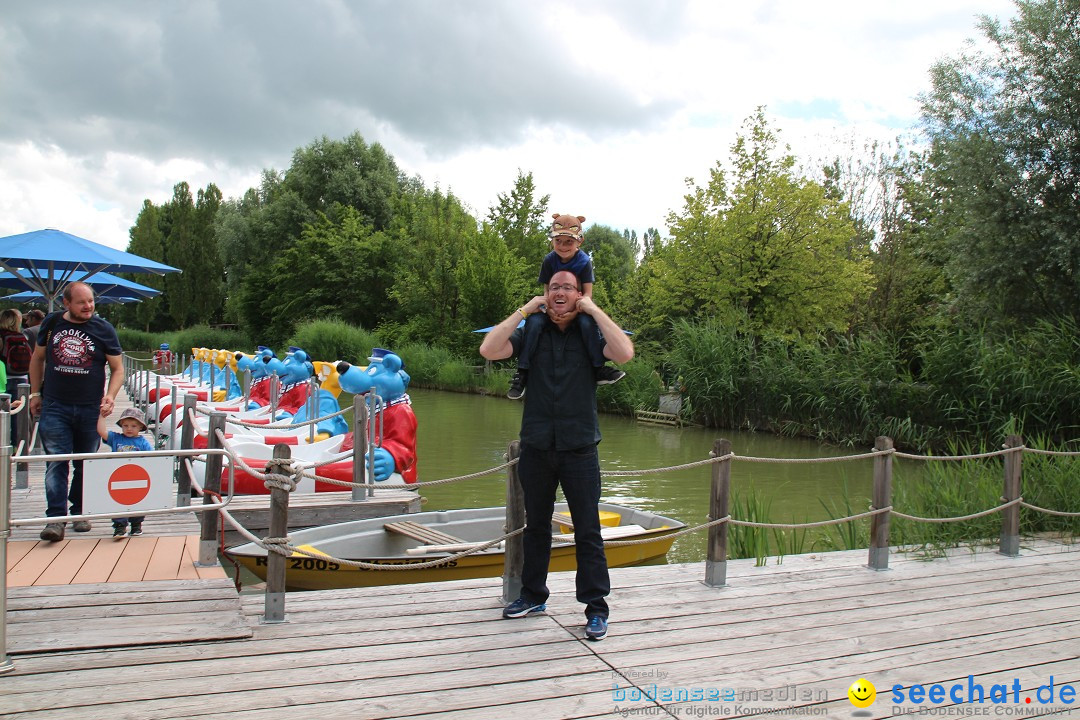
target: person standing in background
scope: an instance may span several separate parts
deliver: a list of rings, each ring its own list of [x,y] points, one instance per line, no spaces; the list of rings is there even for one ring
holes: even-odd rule
[[[108,417],[112,412],[124,378],[121,347],[115,328],[96,313],[93,289],[85,283],[75,282],[66,286],[63,296],[64,311],[48,315],[41,325],[30,368],[30,412],[40,415],[39,430],[46,454],[95,453],[101,444],[96,425],[99,414]],[[69,486],[69,463],[65,461],[47,462],[45,481],[47,505],[46,516],[60,518],[69,514],[82,514],[82,461],[73,462]],[[64,539],[65,522],[51,522],[39,533],[42,540],[55,542]],[[75,532],[89,532],[92,524],[86,520],[73,521]],[[110,371],[106,390],[106,364]]]

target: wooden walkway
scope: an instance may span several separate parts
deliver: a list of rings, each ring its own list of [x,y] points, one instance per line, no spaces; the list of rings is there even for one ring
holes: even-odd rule
[[[225,571],[220,567],[197,567],[199,539],[198,535],[184,536],[121,538],[84,538],[69,532],[64,540],[57,542],[35,540],[10,542],[8,546],[7,579],[8,587],[150,581],[161,580],[225,578]]]
[[[51,651],[15,655],[15,671],[0,677],[0,710],[9,718],[231,718],[424,718],[481,720],[488,718],[743,717],[767,712],[776,717],[924,717],[929,706],[939,716],[974,709],[990,716],[1028,716],[1068,705],[1040,706],[1033,693],[1052,679],[1057,688],[1080,681],[1080,549],[1050,541],[1030,541],[1019,558],[963,550],[930,562],[894,556],[888,572],[867,571],[865,550],[789,557],[778,566],[755,568],[751,560],[729,562],[727,588],[705,587],[703,564],[613,569],[611,635],[599,644],[582,640],[582,607],[573,600],[573,574],[552,575],[548,613],[517,620],[500,620],[499,579],[286,594],[287,624],[259,625],[262,596],[246,595],[240,599],[252,636],[247,639],[61,652],[62,634]],[[950,707],[892,703],[891,686],[967,683],[969,674],[989,692],[993,684],[1020,684],[1020,705]],[[859,677],[876,684],[878,699],[867,711],[854,711],[846,690]],[[677,692],[717,692],[718,700],[676,701]],[[47,593],[46,588],[15,588],[13,602],[22,602],[21,592]]]

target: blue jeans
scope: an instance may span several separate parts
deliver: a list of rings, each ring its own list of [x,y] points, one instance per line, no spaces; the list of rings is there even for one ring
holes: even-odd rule
[[[586,605],[585,615],[607,618],[609,611],[605,597],[610,594],[610,583],[598,511],[601,486],[597,447],[592,445],[572,451],[539,450],[523,445],[519,457],[518,474],[523,490],[526,518],[526,527],[523,539],[524,561],[522,573],[522,597],[533,603],[545,603],[550,594],[546,585],[551,547],[551,520],[557,486],[562,485],[574,526],[577,565],[576,582],[576,599]]]
[[[39,431],[46,454],[96,453],[101,443],[97,430],[97,420],[100,410],[99,405],[71,404],[43,398],[39,423]],[[46,515],[50,517],[66,516],[69,502],[72,515],[77,515],[82,513],[82,461],[75,461],[69,486],[68,461],[46,462],[45,482],[47,505]]]

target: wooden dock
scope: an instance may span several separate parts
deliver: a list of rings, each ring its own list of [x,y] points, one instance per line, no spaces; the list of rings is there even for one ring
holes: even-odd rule
[[[729,562],[727,588],[705,587],[703,563],[612,570],[611,631],[602,643],[583,641],[581,607],[573,598],[573,574],[552,575],[552,597],[546,614],[515,620],[500,620],[500,579],[286,594],[287,624],[259,625],[264,599],[248,594],[240,598],[250,638],[179,643],[155,638],[152,645],[65,650],[61,632],[49,651],[14,651],[15,670],[0,678],[0,711],[8,718],[90,719],[141,718],[425,718],[482,720],[486,718],[744,717],[767,712],[774,717],[924,717],[929,705],[891,702],[891,686],[967,683],[969,674],[989,692],[994,683],[1020,686],[1019,704],[931,708],[939,715],[977,710],[991,716],[1043,713],[1069,706],[1039,706],[1034,693],[1052,677],[1056,687],[1080,683],[1080,550],[1064,542],[1025,541],[1020,558],[1007,558],[989,550],[959,550],[932,561],[893,555],[890,571],[868,571],[865,550],[797,556],[757,569],[751,560]],[[877,701],[866,710],[855,711],[846,690],[859,677],[877,685]],[[29,593],[46,594],[47,588],[13,588],[13,626]],[[92,611],[84,607],[69,621],[58,606],[50,620],[70,628]],[[689,701],[675,698],[690,691],[715,692],[731,699]],[[129,623],[153,624],[143,616],[130,615]],[[183,616],[162,610],[159,620]]]

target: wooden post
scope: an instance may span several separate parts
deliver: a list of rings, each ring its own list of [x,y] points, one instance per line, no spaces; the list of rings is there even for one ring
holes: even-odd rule
[[[264,614],[259,621],[264,624],[285,623],[286,557],[275,552],[267,551],[267,575],[264,605]],[[288,528],[289,490],[273,486],[270,491],[270,509],[269,536],[276,538],[287,536]],[[290,459],[290,449],[288,445],[280,444],[274,446],[273,455],[275,459]]]
[[[181,420],[181,438],[180,449],[189,450],[193,448],[196,429],[189,417],[196,407],[197,397],[192,394],[186,394],[183,401]],[[177,471],[177,506],[190,506],[192,488],[190,478],[184,466],[184,458],[178,458]],[[172,404],[171,412],[176,413],[176,405]]]
[[[522,572],[524,555],[523,544],[523,536],[519,534],[506,540],[504,546],[503,602],[510,603],[519,598],[522,588]],[[506,492],[505,532],[511,532],[525,526],[525,512],[523,494],[519,478],[518,468],[516,464],[509,468]],[[511,461],[520,457],[520,442],[516,440],[509,444],[507,456]]]
[[[354,396],[353,405],[353,465],[352,482],[358,484],[365,482],[366,475],[365,468],[365,456],[367,452],[367,407],[362,396]],[[369,489],[373,494],[373,488],[353,487],[351,497],[352,501],[365,501],[369,495]]]
[[[890,512],[885,512],[871,517],[868,568],[876,570],[888,570],[889,546]],[[893,465],[893,454],[890,453],[874,457],[872,500],[873,510],[891,506],[891,489]],[[892,450],[894,446],[892,439],[885,436],[878,436],[874,447],[876,451]]]
[[[30,385],[26,383],[20,383],[17,390],[18,396],[22,401],[22,408],[16,418],[18,432],[15,440],[23,442],[23,455],[29,455],[33,449],[29,447],[32,435],[32,420],[29,410]],[[28,489],[28,465],[24,463],[17,463],[15,474],[15,489]]]
[[[709,527],[706,569],[704,584],[711,587],[721,587],[726,585],[726,568],[728,541],[728,523]],[[731,460],[711,464],[712,477],[709,520],[715,520],[729,515]],[[732,446],[728,439],[716,439],[713,448],[713,457],[721,457],[730,453]]]
[[[217,566],[217,538],[220,519],[218,511],[200,513],[201,530],[200,541],[199,566]],[[203,485],[204,491],[203,504],[212,504],[218,501],[214,495],[220,493],[223,458],[222,454],[211,454],[206,457]],[[217,431],[224,431],[225,423],[225,413],[215,412],[211,414],[208,433],[208,449],[220,449],[223,445],[218,438]]]
[[[1002,527],[999,548],[999,553],[1006,556],[1013,557],[1019,557],[1019,527],[1020,505],[1014,505],[1002,511]],[[1022,451],[1015,451],[1004,455],[1004,480],[1003,497],[1006,502],[1021,497],[1022,473]],[[1011,435],[1006,438],[1005,448],[1016,448],[1023,445],[1022,437],[1018,435]]]

